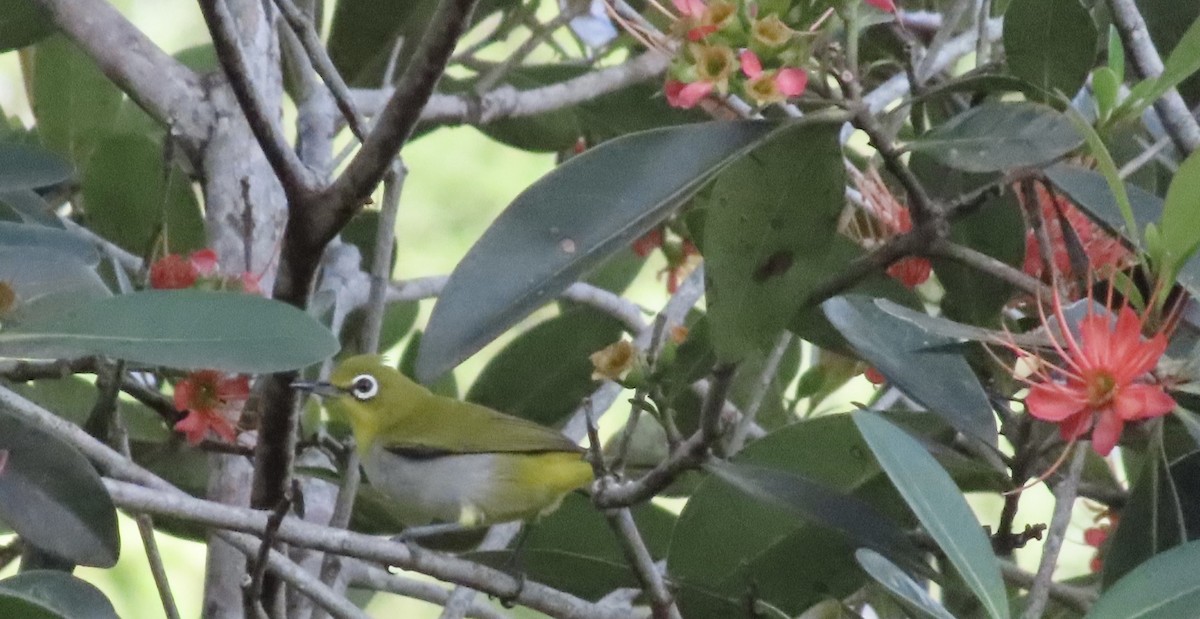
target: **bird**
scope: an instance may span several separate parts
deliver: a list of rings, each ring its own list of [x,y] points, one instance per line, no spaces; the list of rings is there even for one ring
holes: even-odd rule
[[[407,527],[455,527],[467,529],[514,521],[533,521],[555,510],[567,494],[592,482],[594,474],[582,448],[556,430],[481,405],[438,395],[383,362],[378,355],[357,355],[339,362],[325,382],[296,381],[292,386],[326,398],[332,413],[344,416],[353,433],[368,483],[396,501],[396,518]]]

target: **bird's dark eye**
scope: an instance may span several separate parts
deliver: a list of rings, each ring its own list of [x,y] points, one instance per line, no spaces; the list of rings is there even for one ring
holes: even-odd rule
[[[370,399],[377,395],[378,391],[378,382],[372,375],[364,374],[354,377],[349,390],[352,396],[361,401],[365,401]]]

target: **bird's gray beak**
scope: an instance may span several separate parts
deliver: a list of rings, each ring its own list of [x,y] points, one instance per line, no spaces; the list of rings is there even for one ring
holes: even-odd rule
[[[311,392],[312,394],[323,397],[339,395],[341,393],[339,389],[331,383],[319,381],[294,381],[289,385],[294,389]]]

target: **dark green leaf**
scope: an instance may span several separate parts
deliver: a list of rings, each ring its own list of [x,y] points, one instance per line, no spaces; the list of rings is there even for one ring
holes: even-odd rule
[[[591,601],[596,601],[618,588],[639,587],[633,572],[622,562],[605,560],[582,554],[550,549],[530,549],[520,553],[519,562],[523,574],[529,579]],[[477,551],[464,554],[464,558],[505,570],[512,562],[512,551]]]
[[[184,253],[204,247],[206,243],[202,216],[188,177],[175,166],[170,169],[169,177],[165,179],[162,148],[148,137],[141,135],[115,135],[102,140],[88,164],[82,182],[82,192],[88,225],[95,232],[136,255],[147,254],[157,234],[162,233],[166,238],[170,252]]]
[[[417,364],[417,375],[424,381],[440,376],[578,279],[582,275],[653,227],[709,180],[715,172],[769,135],[775,124],[749,121],[687,125],[625,136],[606,143],[564,163],[527,189],[499,216],[453,271],[434,309]]]
[[[93,244],[79,237],[61,230],[52,229],[44,226],[31,225],[8,222],[0,222],[0,247],[19,249],[27,249],[38,248],[63,254],[88,266],[95,267],[99,262],[100,256]]]
[[[21,384],[5,384],[9,388],[35,403],[76,424],[82,426],[86,423],[100,393],[92,382],[80,375],[71,375],[64,378],[40,379]],[[121,397],[117,402],[118,410],[132,440],[144,442],[162,442],[168,439],[170,432],[159,414],[143,404],[129,398]]]
[[[850,495],[842,494],[800,475],[753,465],[724,463],[714,461],[705,466],[706,470],[756,500],[782,507],[803,519],[813,521],[845,535],[855,544],[868,547],[913,565],[920,565],[920,552],[905,535],[895,522],[882,515],[869,504]]]
[[[855,556],[858,562],[871,577],[882,585],[907,607],[922,616],[934,619],[954,619],[954,617],[922,587],[907,574],[885,557],[870,549],[863,548],[856,551]]]
[[[53,23],[48,14],[33,0],[0,0],[0,54],[29,45],[54,32]]]
[[[28,51],[27,73],[32,110],[37,122],[38,135],[48,148],[72,161],[79,169],[83,170],[97,142],[111,131],[123,98],[121,91],[102,73],[92,60],[65,36],[60,34],[40,42]]]
[[[407,376],[415,380],[414,371],[416,361],[423,335],[422,331],[416,330],[405,347],[398,365],[398,369]],[[431,384],[425,385],[434,393],[458,400],[459,394],[457,381],[453,372],[448,372]]]
[[[1200,564],[1200,542],[1192,542],[1156,555],[1110,587],[1095,604],[1087,615],[1088,619],[1152,619],[1170,617],[1191,617],[1200,603],[1200,581],[1196,577],[1195,565]]]
[[[337,351],[338,343],[332,334],[307,314],[284,303],[244,294],[193,290],[157,290],[126,294],[91,302],[48,317],[35,317],[0,332],[0,355],[15,357],[50,358],[100,355],[142,363],[187,369],[215,368],[233,372],[259,373],[295,369],[320,361]]]
[[[986,395],[968,364],[958,352],[946,349],[956,341],[927,331],[909,322],[897,318],[881,309],[872,298],[858,296],[832,298],[822,305],[827,317],[850,343],[858,354],[909,396],[947,421],[951,426],[992,446],[997,444],[997,432],[992,409]]]
[[[419,310],[419,302],[409,301],[386,304],[378,341],[378,353],[384,353],[398,344],[410,331],[415,323]],[[366,317],[366,308],[362,307],[350,312],[342,326],[340,340],[344,343],[339,354],[342,358],[365,352],[362,332]]]
[[[1005,13],[1003,34],[1005,54],[1009,67],[1014,74],[1040,87],[1045,93],[1043,101],[1051,100],[1057,90],[1070,99],[1083,84],[1094,63],[1098,39],[1098,32],[1090,14],[1078,0],[1014,0]]]
[[[1129,502],[1121,513],[1120,523],[1112,535],[1103,563],[1103,584],[1108,587],[1155,555],[1185,542],[1188,538],[1179,496],[1170,471],[1163,460],[1161,449],[1150,448],[1147,452],[1142,471],[1133,487]]]
[[[710,476],[697,487],[676,524],[668,556],[668,571],[681,587],[677,592],[682,614],[689,619],[724,619],[730,617],[727,606],[716,600],[744,600],[751,595],[795,615],[827,596],[841,597],[862,586],[865,577],[852,559],[853,545],[841,535],[813,522],[798,523],[795,514],[745,499],[741,492]],[[865,501],[883,514],[911,527],[911,518],[875,463],[848,415],[831,415],[786,426],[748,445],[733,459],[735,463],[769,468],[802,476],[835,492]],[[820,562],[808,561],[809,557],[823,557]]]
[[[470,388],[465,399],[510,414],[551,426],[562,423],[593,389],[591,354],[617,341],[621,336],[621,322],[593,308],[580,307],[541,323],[522,334],[494,356]]]
[[[982,603],[992,619],[1006,619],[1009,615],[1008,601],[998,562],[993,554],[989,540],[957,487],[949,476],[916,440],[877,415],[867,411],[858,411],[853,414],[854,421],[883,469],[931,537],[936,541],[962,578]]]
[[[330,27],[328,50],[335,67],[350,85],[377,88],[400,75],[415,51],[437,4],[435,0],[342,0],[336,4]],[[383,76],[388,59],[397,43],[398,36],[403,40],[401,52],[396,63],[397,72],[395,76]]]
[[[110,567],[116,563],[120,549],[115,507],[92,465],[69,445],[18,417],[0,411],[0,449],[8,452],[6,464],[0,475],[0,518],[30,544],[51,555],[74,563],[98,567]]]
[[[13,192],[50,186],[60,183],[70,178],[73,174],[71,166],[59,156],[37,147],[11,142],[0,142],[0,191]]]
[[[1082,145],[1083,140],[1069,118],[1047,106],[1030,102],[986,102],[959,115],[935,128],[908,145],[913,151],[927,153],[946,166],[970,172],[993,172],[1019,167],[1035,166],[1049,162],[1062,156]]]
[[[753,351],[768,348],[804,303],[807,285],[813,285],[813,273],[801,266],[826,253],[844,207],[845,175],[838,135],[841,124],[813,123],[787,127],[720,174],[711,191],[702,250],[706,260],[706,299],[713,343],[718,357],[735,362]]]
[[[0,581],[0,616],[27,619],[39,619],[43,617],[52,617],[66,619],[119,619],[111,603],[99,589],[87,582],[64,572],[35,570],[18,574]]]

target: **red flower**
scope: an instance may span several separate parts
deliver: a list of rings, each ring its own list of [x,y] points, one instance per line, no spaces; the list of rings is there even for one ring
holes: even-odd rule
[[[1088,259],[1089,264],[1104,268],[1110,267],[1123,268],[1133,255],[1121,242],[1106,232],[1086,216],[1065,197],[1060,195],[1052,196],[1043,185],[1039,184],[1036,188],[1037,201],[1051,250],[1052,272],[1070,275],[1072,271],[1063,224],[1064,218]],[[1036,233],[1031,229],[1026,234],[1025,247],[1024,272],[1034,277],[1042,277],[1045,270]],[[1024,203],[1024,193],[1017,190],[1017,194]]]
[[[189,257],[189,261],[200,276],[208,276],[214,274],[217,268],[218,262],[217,256],[214,250],[207,248],[192,253]]]
[[[911,289],[927,281],[932,273],[932,264],[928,259],[921,257],[906,257],[892,264],[886,271],[889,276]]]
[[[655,249],[662,246],[664,238],[662,228],[660,227],[653,229],[634,241],[632,245],[632,249],[637,256],[644,258],[648,256]]]
[[[677,80],[668,80],[664,86],[664,93],[669,105],[676,108],[687,109],[694,107],[714,89],[714,83],[706,81],[699,81],[686,84]]]
[[[850,173],[862,197],[863,210],[874,219],[865,225],[851,227],[848,234],[870,248],[898,235],[911,231],[913,226],[910,211],[894,196],[875,168],[869,168],[865,173],[851,168]],[[927,258],[913,256],[904,258],[892,264],[886,273],[910,289],[928,280],[932,272],[931,262]]]
[[[883,11],[891,13],[896,12],[897,8],[893,0],[866,0],[867,3]]]
[[[150,286],[155,289],[184,289],[192,287],[195,283],[199,275],[194,265],[182,256],[178,254],[168,254],[151,265],[149,274]]]
[[[259,277],[255,274],[251,272],[245,272],[240,275],[239,279],[241,286],[243,292],[256,295],[262,295],[261,283]]]
[[[189,443],[195,445],[206,437],[210,429],[227,441],[233,441],[236,437],[235,423],[249,394],[249,377],[242,375],[228,376],[215,370],[199,370],[191,373],[175,385],[174,403],[177,410],[187,412],[187,416],[175,424],[174,429],[184,433]]]
[[[1035,363],[1035,373],[1025,404],[1030,414],[1039,419],[1058,424],[1063,440],[1073,440],[1091,431],[1094,450],[1102,456],[1107,456],[1119,440],[1125,423],[1165,415],[1174,409],[1176,403],[1151,376],[1167,346],[1167,336],[1161,332],[1148,339],[1142,338],[1145,321],[1126,305],[1121,307],[1114,323],[1110,312],[1097,313],[1091,303],[1086,315],[1078,322],[1078,337],[1072,334],[1058,295],[1054,299],[1054,311],[1061,335],[1052,338],[1052,345],[1060,360],[1057,366],[1050,363]],[[1018,349],[1018,354],[1028,358],[1037,355]]]
[[[882,385],[888,379],[873,366],[867,368],[864,373],[864,377],[871,383],[875,385]]]
[[[1108,520],[1084,531],[1084,541],[1086,545],[1097,549],[1089,564],[1092,572],[1097,573],[1102,571],[1105,546],[1118,520],[1117,515],[1107,512],[1098,516],[1098,520],[1107,516]]]

